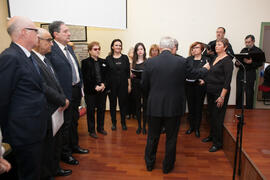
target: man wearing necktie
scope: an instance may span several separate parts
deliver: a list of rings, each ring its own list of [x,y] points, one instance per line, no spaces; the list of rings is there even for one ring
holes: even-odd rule
[[[43,142],[43,148],[44,152],[42,156],[42,164],[41,179],[52,179],[54,175],[60,176],[67,175],[71,174],[71,170],[67,170],[61,169],[59,164],[61,159],[54,158],[54,153],[57,152],[57,148],[54,147],[61,142],[61,130],[57,132],[53,138],[52,118],[52,114],[59,108],[60,112],[64,110],[69,106],[69,100],[65,96],[63,91],[58,81],[51,64],[49,60],[44,56],[51,51],[52,42],[53,40],[50,34],[47,30],[39,28],[38,35],[38,45],[33,49],[32,53],[32,57],[37,64],[40,70],[40,74],[42,75],[44,81],[43,86],[44,92],[47,100],[48,110],[47,123],[48,121],[47,132],[46,136]]]
[[[3,135],[3,142],[7,142],[11,145],[16,163],[11,165],[13,168],[17,167],[18,179],[23,180],[40,180],[40,166],[42,151],[42,142],[45,136],[47,128],[47,121],[44,117],[47,115],[46,101],[42,85],[43,81],[38,68],[32,60],[30,51],[38,43],[37,33],[37,29],[34,24],[30,19],[23,17],[15,16],[9,20],[7,29],[12,41],[10,47],[3,51],[0,56],[0,79],[1,83],[0,94],[0,124]]]
[[[78,65],[77,59],[71,47],[66,44],[70,41],[70,33],[68,27],[61,21],[54,21],[49,25],[49,29],[50,33],[54,39],[52,48],[50,53],[45,56],[50,59],[55,73],[63,90],[65,95],[70,102],[69,106],[64,112],[64,123],[62,128],[63,134],[63,139],[62,152],[61,159],[66,163],[74,165],[78,165],[79,163],[72,155],[72,153],[77,153],[84,154],[90,152],[86,149],[82,149],[78,144],[78,134],[77,130],[78,126],[79,113],[78,108],[80,104],[82,95],[81,93],[82,83],[81,71]]]

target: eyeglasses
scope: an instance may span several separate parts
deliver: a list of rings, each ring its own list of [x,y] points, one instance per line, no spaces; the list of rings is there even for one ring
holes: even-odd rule
[[[39,29],[32,28],[23,28],[25,29],[35,31],[37,34],[38,30]]]
[[[100,51],[100,48],[93,48],[94,51]]]
[[[44,38],[38,37],[39,39],[49,41],[47,42],[52,42],[54,40],[51,38],[46,38],[48,39]]]

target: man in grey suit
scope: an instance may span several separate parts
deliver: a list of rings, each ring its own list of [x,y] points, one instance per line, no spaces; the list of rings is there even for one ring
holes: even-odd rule
[[[205,76],[209,68],[209,64],[205,65],[204,68],[197,70],[192,69],[192,68],[183,57],[173,55],[170,51],[175,47],[173,39],[169,37],[165,37],[161,39],[160,44],[161,54],[158,56],[150,59],[146,62],[144,72],[142,78],[143,87],[145,92],[148,96],[147,109],[147,114],[149,118],[148,124],[149,130],[145,152],[145,159],[147,170],[151,172],[154,167],[159,139],[160,135],[161,125],[164,124],[166,133],[166,146],[165,157],[163,163],[163,172],[168,173],[173,169],[176,157],[176,145],[178,132],[180,123],[180,119],[183,114],[183,103],[185,95],[184,88],[186,77],[192,77],[196,78]]]
[[[37,63],[44,81],[43,86],[45,96],[47,100],[48,116],[46,116],[48,125],[47,128],[47,133],[43,142],[42,168],[41,175],[41,179],[53,179],[53,175],[61,176],[65,176],[71,174],[71,170],[67,170],[61,169],[59,163],[59,159],[55,158],[54,159],[54,155],[57,150],[54,145],[61,143],[61,131],[60,129],[53,138],[52,118],[52,114],[59,108],[60,112],[64,110],[69,106],[69,100],[65,96],[63,91],[58,81],[51,64],[49,59],[44,56],[51,51],[52,42],[53,40],[50,34],[47,30],[39,28],[38,31],[38,43],[36,47],[32,51],[32,56]]]

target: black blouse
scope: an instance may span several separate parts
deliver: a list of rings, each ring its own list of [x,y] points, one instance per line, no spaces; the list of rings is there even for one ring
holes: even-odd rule
[[[195,69],[202,68],[206,63],[210,61],[210,59],[208,57],[204,56],[202,56],[200,60],[194,60],[194,56],[190,56],[186,58],[188,63]],[[195,80],[197,79],[186,79],[186,81],[193,82],[197,81]]]
[[[216,56],[212,62],[210,62],[210,69],[206,78],[207,88],[207,92],[210,93],[216,94],[221,92],[223,88],[229,90],[230,90],[230,85],[232,77],[233,68],[233,64],[232,59],[230,56],[226,56],[214,65],[213,64],[214,60],[215,62]]]

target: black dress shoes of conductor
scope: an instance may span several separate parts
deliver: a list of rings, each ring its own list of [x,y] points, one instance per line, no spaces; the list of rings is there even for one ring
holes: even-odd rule
[[[66,156],[61,158],[63,162],[64,162],[71,165],[78,165],[79,163],[79,161],[74,158],[74,157],[70,155],[71,156]]]
[[[88,154],[89,152],[89,150],[87,149],[82,149],[81,147],[77,147],[75,148],[74,148],[72,152],[74,153],[83,154]]]
[[[67,176],[72,174],[72,170],[65,170],[61,168],[57,170],[56,175],[57,176]]]

